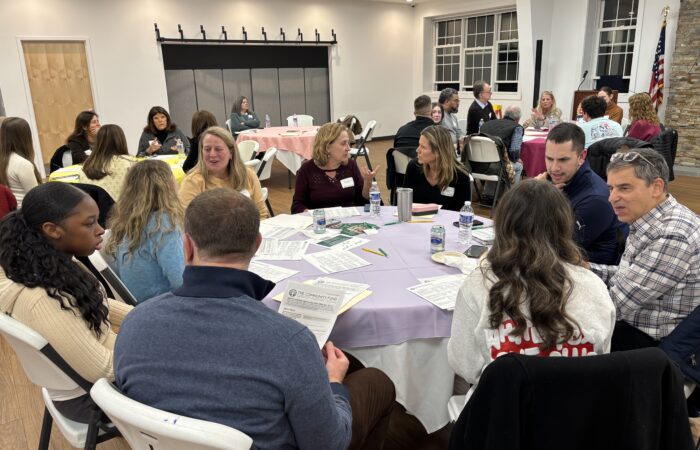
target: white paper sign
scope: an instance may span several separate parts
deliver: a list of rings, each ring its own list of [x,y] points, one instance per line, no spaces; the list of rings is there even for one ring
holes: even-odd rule
[[[342,291],[290,281],[287,286],[278,312],[295,320],[309,328],[317,340],[319,347],[323,347],[327,340],[332,330],[344,296]]]

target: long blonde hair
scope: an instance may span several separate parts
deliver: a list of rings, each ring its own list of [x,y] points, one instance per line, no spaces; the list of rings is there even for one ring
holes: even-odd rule
[[[557,106],[556,105],[556,100],[552,92],[553,91],[543,91],[540,96],[540,100],[539,100],[537,108],[536,108],[538,113],[544,116],[545,115],[551,113],[556,110]],[[548,111],[544,112],[542,108],[541,103],[542,97],[545,95],[549,95],[552,100],[552,105]]]
[[[0,184],[8,185],[8,180],[7,171],[11,154],[15,153],[32,163],[36,180],[40,185],[42,181],[38,171],[34,163],[35,156],[30,126],[26,120],[16,117],[7,117],[0,126]]]
[[[154,234],[158,232],[166,233],[183,228],[184,210],[179,200],[174,184],[173,174],[167,163],[157,160],[146,160],[135,165],[128,171],[119,201],[115,204],[108,222],[111,231],[105,250],[110,254],[115,254],[119,245],[126,240],[128,244],[128,253],[132,254],[141,246],[142,240],[149,239],[144,232],[152,214],[156,213],[156,226],[148,232]],[[164,225],[164,218],[170,221],[169,225]]]
[[[230,132],[219,126],[214,126],[207,129],[200,135],[199,146],[199,159],[196,166],[190,172],[199,172],[204,179],[206,189],[210,188],[211,179],[212,175],[210,175],[203,157],[203,143],[207,135],[213,135],[223,140],[230,152],[231,156],[227,169],[228,181],[231,188],[237,191],[246,189],[247,185],[247,170],[238,153],[237,147],[234,139]]]
[[[432,125],[425,128],[421,133],[428,141],[431,151],[436,154],[436,158],[435,168],[437,173],[436,184],[441,190],[449,186],[457,176],[457,172],[461,172],[466,175],[468,174],[466,168],[456,159],[451,137],[448,130],[444,127],[439,125]],[[425,165],[420,166],[427,178],[426,168]]]

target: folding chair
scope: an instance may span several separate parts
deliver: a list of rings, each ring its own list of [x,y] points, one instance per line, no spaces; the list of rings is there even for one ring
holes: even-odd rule
[[[245,140],[235,145],[238,151],[238,154],[242,161],[245,162],[254,159],[260,147],[258,141],[249,140]]]
[[[371,172],[372,168],[371,163],[369,157],[369,150],[365,144],[371,140],[373,131],[376,125],[376,120],[370,120],[367,125],[363,130],[359,138],[356,143],[358,147],[354,148],[351,148],[350,153],[352,158],[355,159],[359,156],[364,156],[368,167]]]
[[[257,173],[259,180],[262,181],[266,180],[270,178],[271,174],[272,165],[278,151],[276,148],[272,147],[267,149],[265,153],[260,166]],[[263,186],[263,197],[271,217],[275,216],[268,198],[268,189]]]
[[[69,392],[81,389],[87,393],[93,386],[68,365],[65,361],[41,335],[7,314],[0,313],[0,331],[15,352],[29,380],[42,388],[42,395],[45,406],[40,438],[39,449],[44,450],[49,448],[51,429],[53,421],[69,443],[76,448],[95,449],[97,443],[103,442],[119,435],[118,430],[106,421],[103,413],[98,408],[94,408],[89,425],[69,420],[56,409],[48,390]]]
[[[102,276],[104,280],[109,286],[115,299],[119,300],[127,304],[135,306],[138,302],[137,300],[108,264],[102,255],[99,251],[95,251],[88,257],[93,266]]]
[[[313,120],[314,120],[313,116],[302,114],[296,114],[298,126],[313,126]],[[294,126],[294,115],[287,116],[287,122],[289,127]]]
[[[496,206],[501,185],[500,181],[504,174],[505,169],[495,141],[487,137],[481,136],[472,136],[468,142],[466,158],[469,164],[472,168],[471,177],[475,180],[479,180],[483,182],[490,181],[497,182],[492,208]],[[492,164],[498,164],[498,175],[486,174],[486,170],[474,169],[480,167],[487,168]],[[475,182],[474,187],[480,200],[481,194]]]
[[[91,389],[90,394],[94,401],[112,420],[132,449],[139,450],[167,449],[174,450],[202,449],[207,450],[250,450],[254,441],[244,433],[233,428],[217,423],[181,416],[142,404],[123,395],[107,379],[103,378],[97,381]]]
[[[408,165],[412,159],[409,154],[403,152],[404,148],[394,148],[392,152],[392,158],[393,156],[395,174],[390,195],[390,201],[391,205],[396,205],[397,201],[397,188],[400,187],[399,184],[403,185],[403,179]],[[414,154],[416,149],[412,149]]]

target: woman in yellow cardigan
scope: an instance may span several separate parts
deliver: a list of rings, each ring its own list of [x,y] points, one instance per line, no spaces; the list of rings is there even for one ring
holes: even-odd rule
[[[195,196],[205,191],[217,188],[230,188],[250,197],[257,207],[262,219],[270,217],[263,199],[260,183],[255,172],[246,166],[238,155],[238,151],[232,135],[226,130],[218,126],[214,126],[209,128],[201,134],[199,148],[199,160],[197,164],[187,175],[181,184],[179,194],[182,205],[186,208]]]

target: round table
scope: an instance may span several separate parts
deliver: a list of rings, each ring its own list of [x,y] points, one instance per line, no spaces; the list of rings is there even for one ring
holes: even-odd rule
[[[523,163],[524,170],[528,177],[534,177],[546,171],[545,156],[545,150],[547,131],[539,131],[531,129],[526,129],[521,148],[520,156]]]
[[[135,159],[139,161],[147,159],[157,159],[162,160],[168,164],[172,171],[175,179],[179,185],[185,176],[182,166],[185,159],[185,155],[160,155],[149,158],[141,157]],[[76,164],[56,170],[49,174],[48,181],[59,181],[73,183],[77,183],[79,179],[79,174],[83,165]]]
[[[300,127],[271,127],[260,129],[247,130],[238,134],[236,140],[237,143],[247,140],[252,140],[258,142],[262,151],[272,147],[277,148],[277,159],[295,175],[303,161],[311,159],[314,140],[319,127],[315,126],[302,126]]]

